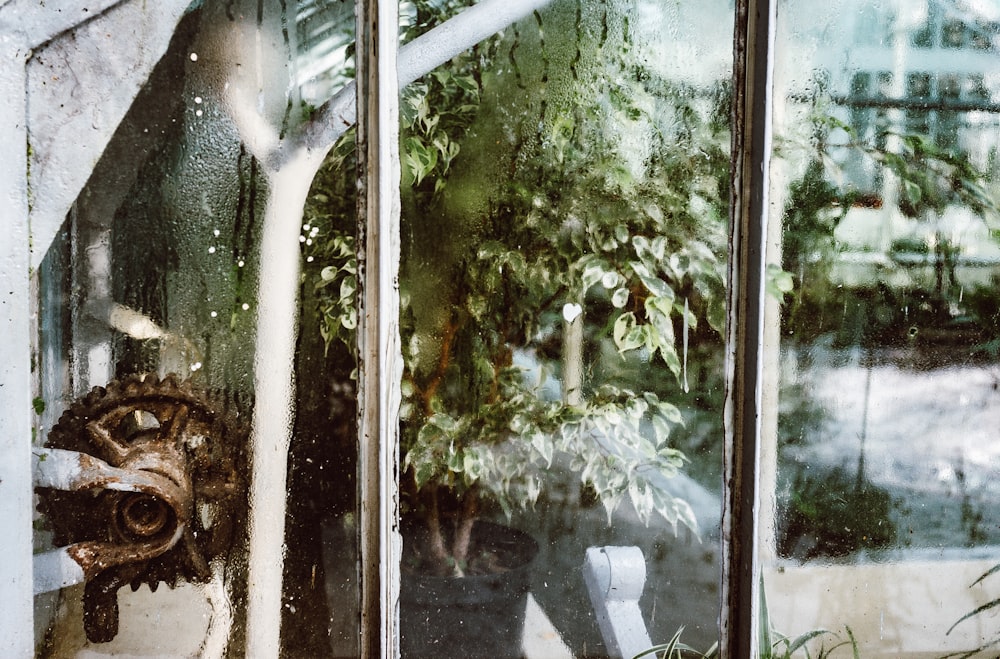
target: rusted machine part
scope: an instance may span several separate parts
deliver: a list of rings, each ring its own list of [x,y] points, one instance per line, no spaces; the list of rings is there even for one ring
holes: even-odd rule
[[[161,500],[179,512],[185,508],[183,502],[190,498],[190,493],[177,486],[174,480],[154,472],[113,467],[106,462],[87,453],[62,449],[49,448],[37,450],[34,468],[34,483],[39,487],[61,490],[109,490],[142,493]]]
[[[236,520],[242,519],[246,492],[240,477],[246,431],[217,402],[171,375],[162,380],[150,376],[129,378],[95,389],[65,412],[47,438],[51,456],[71,468],[35,469],[42,472],[39,506],[52,522],[55,541],[80,565],[87,580],[84,597],[84,624],[88,639],[95,643],[113,640],[118,628],[117,589],[128,583],[134,590],[144,583],[155,590],[161,581],[173,586],[179,580],[202,581],[210,578],[209,562],[227,550],[233,540]]]

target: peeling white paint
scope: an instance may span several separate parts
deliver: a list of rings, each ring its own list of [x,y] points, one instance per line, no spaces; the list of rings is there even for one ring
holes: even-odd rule
[[[65,547],[33,556],[33,568],[34,594],[38,594],[48,592],[84,582],[84,572],[82,568],[69,554]]]

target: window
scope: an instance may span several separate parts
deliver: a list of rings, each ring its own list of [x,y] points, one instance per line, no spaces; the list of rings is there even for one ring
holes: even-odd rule
[[[986,75],[965,35],[972,14],[955,15],[956,4],[931,2],[929,14],[921,15],[920,2],[898,16],[896,30],[911,37],[858,55],[843,52],[841,17],[833,10],[824,18],[813,3],[779,2],[777,21],[798,27],[779,30],[775,50],[775,149],[771,162],[771,258],[793,277],[788,289],[798,292],[765,304],[764,367],[765,386],[760,468],[762,498],[760,549],[769,616],[793,636],[813,628],[831,629],[849,642],[848,627],[862,656],[929,656],[971,650],[994,638],[981,616],[958,620],[992,598],[992,588],[970,585],[996,561],[987,513],[980,511],[993,461],[971,458],[981,425],[961,409],[990,410],[992,358],[977,358],[986,343],[964,331],[982,322],[973,299],[992,284],[991,264],[997,245],[987,237],[991,212],[945,181],[966,166],[968,190],[993,188],[990,159],[974,144],[993,141],[992,129],[982,130],[973,118],[990,100],[974,101],[966,91],[970,81]],[[831,69],[848,109],[802,92],[818,67]],[[934,408],[936,420],[953,413],[969,421],[960,440],[922,415]],[[863,102],[871,71],[892,71],[887,93]],[[871,106],[884,111],[881,145],[869,138]],[[941,47],[962,52],[962,57],[929,59],[921,50],[935,47],[938,28]],[[950,377],[956,377],[962,393],[948,394]],[[923,569],[935,575],[933,586],[921,576]],[[873,190],[879,203],[868,203]]]
[[[643,551],[647,579],[638,610],[654,644],[684,628],[682,641],[704,649],[718,639],[729,656],[752,656],[761,619],[788,636],[825,628],[810,647],[854,639],[862,656],[917,656],[972,648],[995,637],[988,618],[962,615],[993,599],[993,583],[967,587],[996,562],[992,442],[996,353],[995,63],[988,60],[999,17],[976,4],[857,1],[831,8],[799,0],[617,3],[568,0],[362,2],[356,8],[331,1],[67,3],[56,13],[14,0],[0,8],[9,66],[2,75],[4,144],[26,144],[0,166],[0,184],[13,209],[0,263],[5,330],[0,362],[0,514],[10,529],[0,574],[5,656],[67,655],[380,656],[448,656],[470,650],[451,633],[468,625],[488,656],[599,656],[607,653],[580,568],[590,547],[636,545]],[[454,622],[419,645],[431,583],[453,583],[457,574],[505,583],[529,622]],[[513,567],[517,552],[534,555],[534,574]]]

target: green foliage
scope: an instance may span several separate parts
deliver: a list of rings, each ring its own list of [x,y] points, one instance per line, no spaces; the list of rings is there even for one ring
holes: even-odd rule
[[[1000,598],[995,598],[960,617],[947,631],[946,635],[950,634],[954,629],[964,622],[974,619],[1000,606]],[[972,650],[945,655],[942,659],[957,657],[961,659],[966,659],[996,648],[1000,645],[1000,635],[996,635]],[[973,582],[970,587],[974,587],[982,583],[991,576],[1000,571],[1000,563],[992,567]]]
[[[782,526],[779,542],[779,554],[786,556],[792,555],[800,538],[811,537],[813,542],[805,551],[805,559],[820,556],[843,556],[861,549],[878,550],[888,548],[895,542],[897,534],[892,514],[896,505],[888,491],[849,474],[841,467],[814,476],[803,472],[796,475],[788,498],[779,514]]]
[[[682,659],[686,656],[704,659],[708,659],[717,655],[716,644],[711,648],[705,652],[701,652],[686,644],[680,640],[685,627],[680,627],[673,636],[667,643],[654,646],[633,657],[633,659],[641,659],[651,657],[655,659]]]
[[[672,398],[682,390],[688,332],[723,329],[728,177],[728,82],[707,90],[680,85],[647,68],[630,50],[627,23],[619,34],[596,39],[599,30],[556,29],[573,14],[557,6],[532,18],[546,29],[515,29],[457,58],[405,90],[401,103],[402,226],[401,329],[405,365],[401,436],[406,507],[434,518],[439,491],[463,500],[486,496],[508,512],[532,505],[558,469],[568,469],[599,496],[609,515],[627,498],[646,523],[655,516],[696,529],[692,508],[658,485],[684,467],[686,459],[670,440],[684,418]],[[357,258],[353,235],[354,193],[349,139],[333,151],[309,198],[304,229],[305,284],[315,296],[323,339],[353,344],[356,321]],[[655,363],[674,382],[665,393],[585,378],[580,399],[569,402],[547,392],[548,378],[560,375],[560,355],[550,347],[562,338],[566,308],[578,308],[584,317],[589,354],[617,363],[638,354]],[[455,9],[451,4],[415,3],[406,34],[417,33]],[[579,21],[608,25],[609,6],[594,6]],[[564,71],[549,64],[563,52],[576,54]],[[788,291],[788,280],[775,276],[775,291]]]
[[[921,217],[928,211],[940,214],[950,204],[965,206],[981,217],[987,218],[999,211],[994,198],[986,191],[987,177],[969,158],[966,152],[941,148],[926,136],[918,134],[900,134],[889,132],[899,140],[899,151],[869,149],[868,153],[875,160],[898,177],[901,183],[900,210],[909,217]]]
[[[761,579],[760,592],[758,646],[756,656],[760,659],[792,659],[796,656],[801,656],[806,658],[827,659],[839,648],[849,646],[852,650],[854,659],[861,659],[856,639],[850,627],[845,627],[847,639],[843,640],[835,633],[822,629],[811,630],[793,638],[786,637],[772,627],[769,615],[763,581]],[[683,643],[680,639],[684,628],[682,626],[667,643],[651,647],[632,658],[641,659],[651,657],[655,659],[683,659],[688,656],[694,659],[718,659],[719,652],[717,643],[703,653]],[[827,647],[826,643],[832,637],[833,646]]]
[[[357,256],[355,243],[357,191],[352,174],[356,166],[354,151],[355,135],[353,130],[345,134],[333,149],[315,179],[305,205],[301,239],[305,258],[303,277],[307,289],[305,299],[316,305],[320,332],[327,347],[334,342],[341,342],[353,351],[357,324]]]
[[[462,56],[453,64],[457,69],[438,69],[420,81],[407,87],[401,94],[401,114],[403,138],[400,145],[403,186],[420,186],[429,176],[433,181],[435,194],[443,189],[451,163],[460,151],[460,140],[476,113],[479,103],[479,82],[467,71],[471,66],[468,56]]]
[[[852,202],[852,195],[843,193],[829,181],[823,159],[818,156],[810,159],[801,177],[790,184],[787,204],[783,214],[782,249],[782,268],[792,279],[792,286],[796,292],[782,319],[785,334],[804,342],[813,338],[825,329],[821,323],[826,316],[823,311],[836,305],[840,291],[831,287],[828,282],[836,250],[834,232]]]
[[[763,578],[760,579],[759,631],[758,654],[759,659],[792,659],[799,651],[808,659],[814,656],[818,659],[824,659],[830,657],[835,649],[846,646],[851,646],[854,659],[861,659],[856,640],[850,627],[845,627],[848,640],[840,640],[838,635],[827,630],[819,629],[806,632],[793,639],[781,634],[772,627],[769,615]],[[823,640],[816,649],[814,641],[826,638],[830,636],[834,637],[834,645],[828,648]]]
[[[880,208],[884,202],[893,201],[903,215],[931,225],[950,206],[963,206],[980,217],[997,236],[1000,208],[989,190],[989,173],[972,161],[969,154],[959,149],[941,146],[925,135],[882,129],[866,140],[855,129],[830,114],[830,100],[821,89],[813,102],[812,127],[801,177],[791,183],[783,218],[783,268],[794,277],[795,293],[783,317],[783,334],[805,343],[840,326],[851,292],[830,282],[832,268],[842,246],[835,243],[834,231],[851,207]],[[959,303],[963,291],[954,278],[959,249],[940,232],[925,244],[909,238],[894,244],[889,257],[912,258],[911,254],[925,254],[937,272],[935,290],[928,290],[926,297],[941,322],[950,320],[948,310]],[[844,182],[850,179],[830,155],[833,141],[837,149],[851,153],[850,163],[864,162],[873,167],[878,190],[862,193]],[[785,140],[779,151],[791,154],[792,144]],[[900,246],[918,249],[901,251]],[[904,328],[895,328],[900,336]]]

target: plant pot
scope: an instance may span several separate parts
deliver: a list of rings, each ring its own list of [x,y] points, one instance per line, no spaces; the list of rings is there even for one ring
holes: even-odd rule
[[[401,645],[403,659],[420,658],[464,657],[503,658],[517,659],[522,657],[522,641],[527,600],[531,579],[531,565],[539,546],[530,536],[520,531],[489,522],[477,521],[473,529],[472,544],[473,551],[496,551],[506,571],[490,574],[459,577],[443,577],[403,574],[400,605]]]

